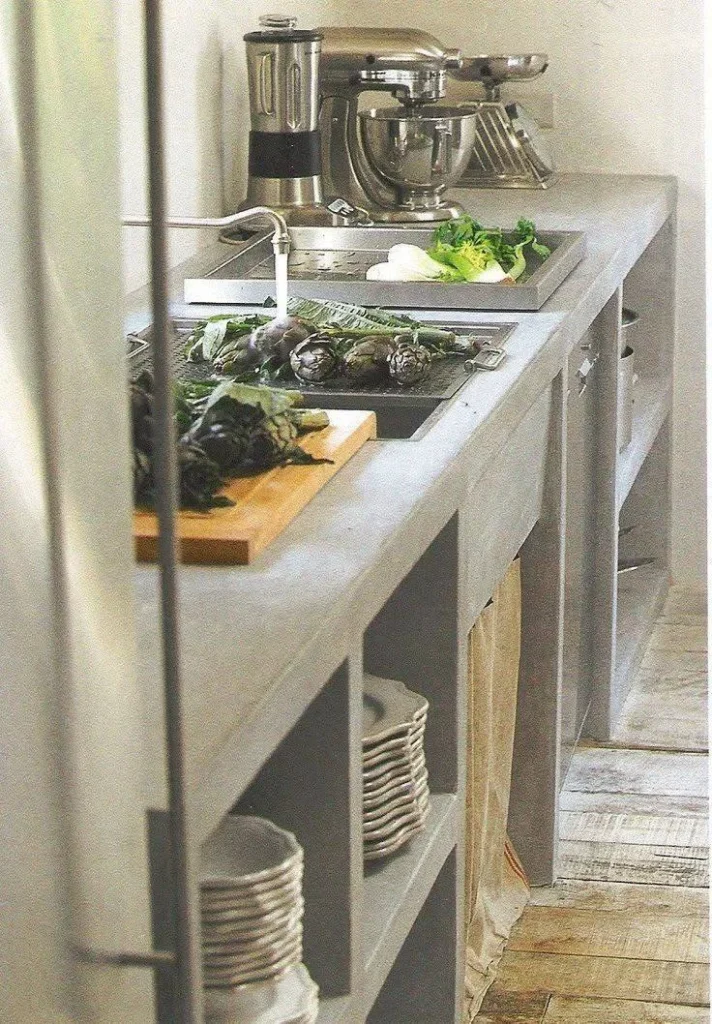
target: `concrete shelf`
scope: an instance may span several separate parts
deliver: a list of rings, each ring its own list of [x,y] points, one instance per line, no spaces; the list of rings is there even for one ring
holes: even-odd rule
[[[626,683],[640,664],[650,634],[651,626],[663,605],[668,585],[668,571],[666,566],[654,563],[619,577],[617,601],[617,637],[615,671],[616,691],[623,692],[627,689]]]
[[[344,1024],[351,1019],[349,1013],[351,1007],[352,1001],[349,996],[325,998],[321,995],[317,1024]]]
[[[400,851],[391,857],[366,866],[364,885],[363,945],[365,956],[365,977],[361,1001],[362,1009],[368,1010],[376,998],[444,863],[456,843],[459,827],[459,801],[454,795],[434,795],[431,799],[431,809],[423,832],[416,836]]]
[[[604,742],[612,739],[616,724],[669,584],[671,495],[670,490],[671,422],[675,288],[673,251],[675,226],[669,219],[645,248],[616,293],[619,304],[638,312],[639,320],[627,328],[626,341],[634,350],[637,373],[631,443],[618,453],[615,420],[609,410],[617,408],[620,333],[607,339],[606,377],[600,414],[604,443],[598,452],[599,486],[596,508],[596,598],[593,610],[593,698],[585,732]],[[616,571],[620,559],[653,557],[653,564],[619,576]]]
[[[672,391],[671,379],[660,376],[641,376],[635,386],[635,395],[632,437],[630,444],[619,455],[617,473],[616,500],[618,513],[626,500],[642,466],[654,443],[661,428],[671,409]]]

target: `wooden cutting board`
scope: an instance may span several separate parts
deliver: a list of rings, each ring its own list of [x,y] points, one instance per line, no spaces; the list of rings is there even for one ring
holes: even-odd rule
[[[376,436],[376,417],[372,411],[329,410],[330,425],[325,429],[299,436],[299,446],[316,457],[333,459],[333,464],[283,466],[254,476],[232,480],[221,492],[237,503],[233,506],[203,512],[181,511],[178,515],[177,526],[182,562],[197,564],[248,564],[277,537],[314,496],[367,441]],[[156,514],[136,511],[133,524],[136,556],[139,561],[156,561],[158,528]]]

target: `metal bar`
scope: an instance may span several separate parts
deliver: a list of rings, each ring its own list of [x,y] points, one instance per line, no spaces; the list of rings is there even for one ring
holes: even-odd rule
[[[186,775],[184,751],[178,617],[176,521],[178,474],[173,417],[170,360],[171,326],[168,313],[166,216],[161,15],[161,0],[144,0],[147,116],[147,137],[149,173],[151,292],[153,315],[152,347],[154,378],[154,471],[156,475],[156,508],[159,526],[158,549],[159,555],[165,714],[166,720],[170,831],[172,848],[175,920],[176,1024],[199,1024],[202,1016],[200,966],[194,951],[199,948],[191,914],[191,851],[186,793]]]
[[[104,950],[94,948],[77,950],[78,958],[87,963],[105,966],[136,967],[147,967],[151,968],[175,966],[177,961],[174,953],[167,951],[159,951],[139,952]]]

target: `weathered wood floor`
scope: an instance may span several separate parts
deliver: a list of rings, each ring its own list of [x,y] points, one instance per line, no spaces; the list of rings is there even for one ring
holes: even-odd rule
[[[533,890],[531,902],[512,934],[497,977],[477,1018],[483,1024],[701,1024],[709,1022],[707,669],[705,608],[700,594],[673,590],[657,625],[611,746],[585,745],[575,755],[562,797],[560,881],[553,887]]]

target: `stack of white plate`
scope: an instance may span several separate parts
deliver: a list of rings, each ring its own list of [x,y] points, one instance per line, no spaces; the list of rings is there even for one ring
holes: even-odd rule
[[[312,1024],[318,1013],[318,990],[302,963],[302,920],[304,905],[302,893],[303,852],[295,837],[262,817],[228,816],[203,847],[201,862],[201,922],[206,1021],[245,1024]]]
[[[364,679],[363,710],[363,816],[364,856],[366,860],[375,860],[392,854],[423,827],[429,808],[428,774],[425,762],[424,740],[428,703],[425,698],[407,689],[402,682],[366,675]]]

